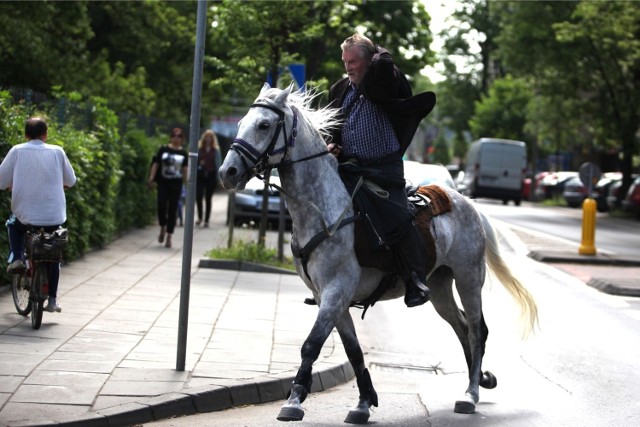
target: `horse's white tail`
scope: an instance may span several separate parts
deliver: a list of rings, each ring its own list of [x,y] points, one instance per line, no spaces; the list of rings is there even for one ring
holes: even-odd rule
[[[518,279],[514,276],[509,268],[501,257],[497,241],[493,227],[484,214],[480,214],[483,222],[483,226],[486,236],[486,241],[485,256],[488,267],[516,301],[518,302],[521,308],[523,317],[529,327],[528,333],[535,328],[538,319],[537,306],[532,296]]]

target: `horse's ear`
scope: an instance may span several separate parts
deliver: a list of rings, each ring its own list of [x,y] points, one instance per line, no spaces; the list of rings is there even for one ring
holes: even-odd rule
[[[270,83],[265,82],[262,88],[261,87],[260,96],[261,96],[269,89],[272,87],[268,84]]]
[[[281,91],[276,97],[274,101],[277,105],[284,106],[287,99],[293,88],[293,83],[289,85],[289,87]]]

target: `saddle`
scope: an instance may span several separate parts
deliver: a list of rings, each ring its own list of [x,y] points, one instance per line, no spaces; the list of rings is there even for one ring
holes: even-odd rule
[[[431,232],[431,221],[434,217],[451,211],[451,200],[443,189],[435,185],[429,185],[416,188],[407,188],[407,195],[410,208],[414,213],[416,225],[425,243],[427,263],[425,269],[428,273],[434,268],[436,257],[435,240]],[[365,228],[360,220],[355,220],[355,229],[354,249],[359,263],[362,267],[369,267],[387,271],[375,290],[365,300],[352,302],[351,306],[363,309],[362,317],[363,319],[369,307],[373,306],[386,292],[395,286],[397,279],[397,272],[394,271],[395,265],[390,251],[373,251],[367,237]],[[311,301],[304,301],[310,304]]]
[[[436,257],[435,240],[431,232],[431,221],[434,217],[451,211],[451,200],[444,190],[436,185],[430,185],[407,189],[408,202],[415,215],[416,226],[420,232],[425,243],[427,264],[425,270],[430,272],[435,264]],[[358,214],[343,221],[343,226],[353,221],[355,227],[354,248],[359,264],[363,267],[368,267],[387,271],[375,290],[365,300],[352,302],[351,306],[363,309],[362,318],[364,317],[368,308],[374,305],[387,291],[395,286],[397,275],[393,258],[390,251],[375,251],[371,249],[366,230]],[[306,262],[310,253],[320,242],[326,238],[325,234],[321,233],[316,236],[302,249],[292,245],[293,255],[301,259],[306,274]],[[316,301],[312,298],[305,299],[306,304],[315,305]]]
[[[431,232],[431,218],[451,211],[451,200],[444,190],[436,185],[408,188],[408,201],[412,210],[415,214],[416,225],[425,243],[427,264],[425,270],[429,273],[435,264],[436,255],[434,238]],[[354,247],[357,258],[361,266],[375,268],[390,271],[394,269],[393,259],[388,251],[373,251],[368,243],[365,228],[359,219],[355,224],[355,238]]]

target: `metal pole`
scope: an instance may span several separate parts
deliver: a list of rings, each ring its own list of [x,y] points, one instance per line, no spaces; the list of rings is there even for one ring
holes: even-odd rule
[[[182,268],[177,350],[176,371],[185,371],[186,348],[188,323],[191,265],[192,255],[195,195],[196,189],[197,165],[198,149],[197,144],[200,132],[200,110],[206,27],[206,14],[207,0],[198,0],[196,38],[194,60],[189,142],[189,169],[187,186],[186,211],[184,224],[185,228],[184,233]]]

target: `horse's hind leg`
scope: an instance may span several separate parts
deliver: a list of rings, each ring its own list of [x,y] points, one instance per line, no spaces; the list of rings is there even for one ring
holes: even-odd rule
[[[340,318],[336,326],[344,346],[345,350],[356,375],[357,383],[359,391],[359,399],[358,404],[354,409],[350,410],[345,420],[346,423],[357,424],[366,424],[371,414],[369,409],[372,405],[378,407],[378,401],[377,394],[373,387],[369,371],[365,368],[364,358],[355,330],[353,322],[350,314],[347,310]]]
[[[460,310],[455,301],[453,293],[453,272],[449,267],[441,266],[430,276],[428,285],[432,292],[431,296],[432,304],[441,317],[451,325],[463,348],[469,374],[469,384],[465,394],[465,398],[456,402],[454,411],[460,413],[475,413],[475,404],[479,399],[479,387],[481,380],[483,386],[487,388],[495,388],[496,381],[492,374],[488,372],[483,375],[481,371],[482,359],[484,355],[486,340],[488,336],[488,330],[482,314],[481,293],[482,282],[476,283],[465,278],[460,278],[455,282],[465,311]],[[482,269],[482,275],[469,275],[475,277],[484,277],[484,270]]]

